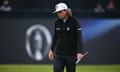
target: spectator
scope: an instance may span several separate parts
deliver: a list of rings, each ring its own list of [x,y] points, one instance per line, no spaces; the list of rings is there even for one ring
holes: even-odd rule
[[[115,8],[114,1],[113,0],[109,0],[107,7],[108,10],[114,10]]]
[[[0,11],[8,12],[12,10],[12,8],[9,4],[9,0],[4,0],[3,3],[4,4],[0,6]]]
[[[103,13],[104,11],[104,9],[103,9],[101,4],[98,3],[96,7],[95,9],[94,7],[94,11],[98,13]]]

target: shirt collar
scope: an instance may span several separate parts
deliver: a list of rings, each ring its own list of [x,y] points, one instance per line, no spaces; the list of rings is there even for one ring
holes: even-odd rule
[[[64,23],[69,19],[64,19],[63,21]]]

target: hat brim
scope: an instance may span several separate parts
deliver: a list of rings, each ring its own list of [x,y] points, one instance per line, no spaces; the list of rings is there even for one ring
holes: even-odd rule
[[[53,15],[55,13],[57,13],[57,11],[53,11]]]
[[[63,10],[53,11],[53,13],[55,13],[65,10],[69,10],[67,9],[61,9]]]
[[[53,11],[53,13],[56,13],[63,10],[59,10],[57,11]]]

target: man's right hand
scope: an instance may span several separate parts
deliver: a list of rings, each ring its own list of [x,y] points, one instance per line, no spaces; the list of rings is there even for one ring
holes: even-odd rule
[[[50,50],[48,56],[50,60],[53,60],[54,56],[53,52],[54,51]]]

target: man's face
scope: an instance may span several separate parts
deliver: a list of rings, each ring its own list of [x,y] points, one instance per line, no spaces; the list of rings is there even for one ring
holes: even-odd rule
[[[57,16],[61,19],[64,19],[68,16],[67,11],[68,10],[64,10],[57,12]]]
[[[10,3],[8,1],[4,1],[3,3],[4,5],[8,5]]]

